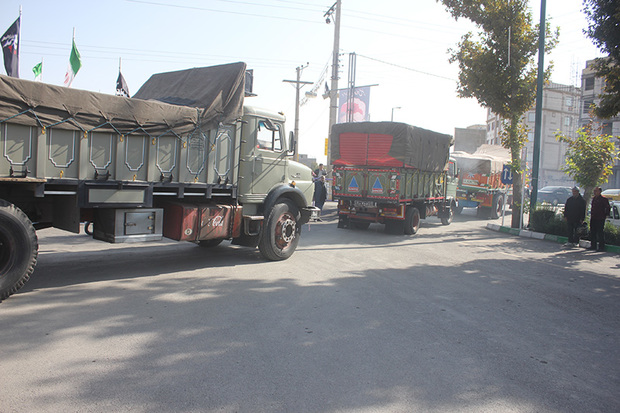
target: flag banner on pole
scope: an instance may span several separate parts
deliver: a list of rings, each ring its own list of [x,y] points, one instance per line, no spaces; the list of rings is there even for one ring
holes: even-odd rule
[[[116,94],[117,96],[121,96],[130,97],[128,86],[122,74],[119,69],[119,73],[116,84]]]
[[[355,87],[354,90],[353,99],[349,99],[350,89],[339,89],[339,102],[338,106],[339,108],[338,123],[353,122],[361,122],[369,120],[369,102],[370,86],[366,86],[362,87]]]
[[[33,67],[32,70],[35,76],[35,81],[41,81],[42,75],[42,66],[43,62],[40,62]]]
[[[2,47],[4,56],[4,63],[7,75],[13,77],[19,78],[19,49],[20,17],[19,17],[0,38],[0,43]]]
[[[82,66],[81,59],[80,55],[75,44],[74,39],[72,42],[72,48],[70,56],[69,63],[65,77],[64,84],[65,86],[70,87],[75,76]]]

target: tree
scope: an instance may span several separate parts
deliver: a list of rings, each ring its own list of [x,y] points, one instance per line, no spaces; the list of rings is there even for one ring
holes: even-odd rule
[[[584,0],[584,11],[589,21],[589,26],[584,32],[607,57],[603,58],[597,58],[593,66],[597,77],[605,78],[605,85],[604,92],[601,96],[601,101],[595,106],[593,111],[596,116],[603,119],[612,118],[620,112],[620,2],[616,0]]]
[[[520,202],[522,190],[521,177],[524,169],[521,164],[521,151],[527,139],[527,131],[520,125],[522,117],[531,107],[535,100],[537,81],[538,26],[533,24],[527,0],[436,0],[443,4],[455,19],[464,18],[471,20],[481,31],[475,36],[471,32],[464,35],[456,50],[451,50],[450,63],[458,62],[460,71],[458,81],[457,92],[460,97],[475,97],[483,107],[488,108],[504,119],[504,132],[502,136],[502,145],[511,151],[511,158],[513,177],[513,197],[516,206],[512,210],[512,227],[518,227],[520,220]],[[547,53],[557,44],[558,29],[552,35],[549,23],[547,23],[545,49]],[[545,70],[545,79],[549,78],[552,64]]]
[[[563,170],[570,176],[581,186],[585,188],[584,197],[588,203],[594,188],[606,182],[611,173],[615,160],[619,159],[619,152],[615,147],[612,136],[603,134],[594,135],[593,124],[591,121],[589,124],[577,130],[576,136],[572,137],[559,133],[555,135],[558,141],[566,143],[568,147],[566,154],[566,163]]]

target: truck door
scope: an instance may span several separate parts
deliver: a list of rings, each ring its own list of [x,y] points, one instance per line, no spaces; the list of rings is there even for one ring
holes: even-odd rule
[[[267,118],[259,117],[255,119],[256,123],[256,132],[252,134],[255,138],[254,147],[254,156],[251,162],[251,179],[250,193],[255,195],[262,194],[266,195],[271,190],[275,184],[286,180],[286,174],[287,160],[282,125]]]
[[[458,184],[458,179],[456,163],[455,159],[450,159],[448,164],[448,168],[446,176],[446,183],[447,181],[446,190],[446,197],[451,197],[456,198],[456,192]]]

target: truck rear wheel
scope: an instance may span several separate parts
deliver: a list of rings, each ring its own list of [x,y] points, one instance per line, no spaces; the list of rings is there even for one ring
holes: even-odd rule
[[[259,245],[259,250],[264,257],[270,260],[284,260],[290,257],[295,250],[299,242],[301,228],[297,224],[300,218],[300,214],[298,209],[290,200],[282,199],[270,211]]]
[[[411,207],[407,207],[405,215],[405,223],[404,230],[405,234],[410,235],[416,234],[419,228],[420,224],[420,214],[418,209],[410,206]]]
[[[30,220],[21,210],[10,203],[0,199],[0,301],[14,293],[27,282],[35,267],[38,251],[38,243],[36,233]]]

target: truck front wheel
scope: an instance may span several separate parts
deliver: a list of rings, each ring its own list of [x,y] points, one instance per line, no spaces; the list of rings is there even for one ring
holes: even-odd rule
[[[504,207],[504,203],[503,196],[499,195],[495,198],[493,207],[491,208],[490,215],[491,219],[495,219],[499,218],[502,214],[502,212]]]
[[[38,244],[36,233],[31,222],[23,212],[12,204],[0,199],[0,301],[14,293],[27,282],[34,269],[37,260]]]
[[[440,217],[442,225],[448,225],[452,222],[454,215],[456,207],[456,205],[454,201],[443,211],[445,213]]]
[[[262,255],[266,258],[274,261],[287,259],[293,254],[299,242],[301,228],[297,225],[300,215],[298,208],[289,200],[284,199],[279,201],[270,211],[259,245],[259,249]]]

